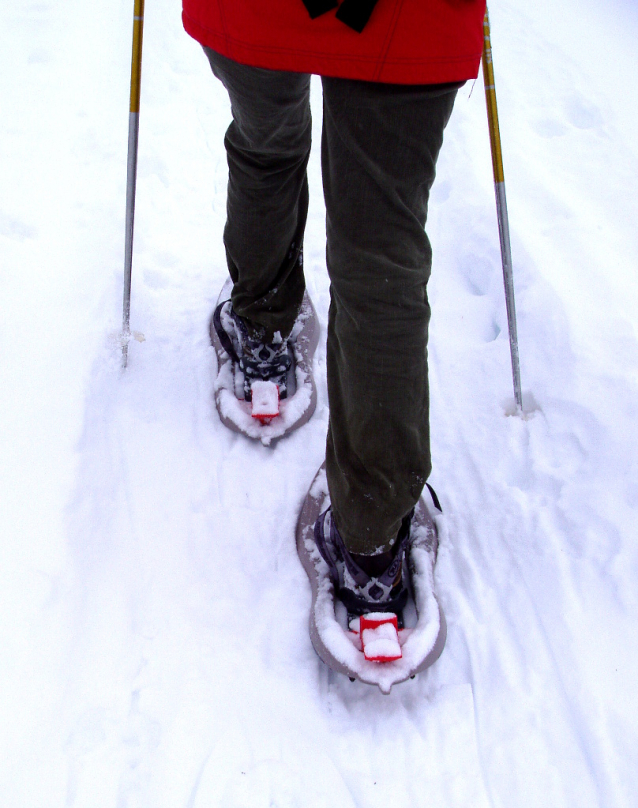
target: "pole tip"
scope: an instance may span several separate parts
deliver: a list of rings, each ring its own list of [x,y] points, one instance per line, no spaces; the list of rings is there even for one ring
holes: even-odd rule
[[[120,341],[122,353],[121,362],[122,371],[126,369],[128,364],[128,346],[131,338],[131,334],[130,330],[124,330],[120,336]]]

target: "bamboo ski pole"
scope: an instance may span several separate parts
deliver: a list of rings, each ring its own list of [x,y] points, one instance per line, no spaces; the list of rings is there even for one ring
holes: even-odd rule
[[[143,28],[144,0],[135,0],[134,8],[130,94],[130,105],[128,143],[126,208],[123,310],[122,356],[122,368],[126,368],[128,360],[128,346],[130,339],[130,308],[134,220],[136,185],[139,121]]]
[[[516,316],[509,227],[506,199],[502,153],[495,88],[489,19],[487,7],[484,20],[483,71],[491,147],[501,253],[509,335],[514,393],[518,410],[522,411],[522,398]]]

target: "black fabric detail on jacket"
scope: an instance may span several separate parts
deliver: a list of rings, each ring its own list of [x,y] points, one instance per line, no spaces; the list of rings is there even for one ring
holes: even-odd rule
[[[305,6],[311,18],[314,19],[338,6],[338,2],[335,0],[303,0]]]
[[[336,14],[337,19],[359,33],[361,33],[368,21],[378,0],[344,0]]]
[[[336,13],[336,18],[360,34],[367,23],[378,0],[344,0]],[[314,19],[335,8],[339,5],[338,0],[302,0],[311,18]]]

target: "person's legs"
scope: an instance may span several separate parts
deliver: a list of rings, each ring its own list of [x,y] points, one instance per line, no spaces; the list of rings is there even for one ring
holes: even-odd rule
[[[431,264],[431,248],[424,230],[429,192],[435,175],[435,165],[458,86],[420,87],[389,85],[324,78],[324,125],[322,143],[323,178],[327,212],[327,261],[332,285],[327,350],[330,419],[325,462],[334,520],[349,552],[372,556],[390,551],[404,520],[417,502],[430,471],[427,331],[430,313],[426,290]]]
[[[230,96],[233,118],[225,139],[229,169],[227,220],[224,236],[228,265],[233,284],[232,302],[234,311],[247,321],[248,326],[259,331],[266,342],[272,342],[275,332],[287,337],[297,316],[305,288],[300,254],[308,207],[308,187],[306,169],[311,143],[311,119],[309,101],[309,75],[260,69],[239,64],[205,48],[214,73],[224,84]]]

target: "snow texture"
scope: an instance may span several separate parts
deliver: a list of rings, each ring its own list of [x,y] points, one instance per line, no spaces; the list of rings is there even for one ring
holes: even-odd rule
[[[251,384],[252,402],[252,416],[256,418],[272,418],[279,414],[279,396],[278,387],[274,382],[256,380]]]
[[[379,614],[370,614],[360,620],[364,627],[360,631],[362,647],[366,659],[382,662],[388,662],[401,657],[402,653],[398,633],[396,615],[390,620],[387,615]]]
[[[129,344],[129,368],[120,373],[121,307],[132,2],[44,2],[2,4],[0,215],[0,716],[0,791],[3,808],[294,808],[417,806],[421,808],[633,807],[638,793],[638,542],[638,238],[637,233],[638,115],[631,84],[638,71],[638,10],[629,0],[490,3],[492,38],[512,239],[525,417],[515,417],[482,79],[460,90],[432,189],[428,228],[434,251],[430,353],[434,484],[446,515],[435,581],[448,623],[447,647],[434,667],[383,695],[376,689],[331,673],[316,659],[307,634],[309,587],[293,542],[297,511],[323,458],[327,418],[324,347],[314,357],[320,402],[308,425],[269,448],[223,428],[213,404],[214,352],[208,336],[208,320],[226,272],[223,244],[226,174],[223,135],[230,118],[227,99],[200,49],[181,29],[178,3],[161,0],[146,4],[131,326],[146,338]],[[312,200],[303,255],[309,290],[324,327],[329,304],[319,153],[315,148],[309,167]],[[312,82],[316,145],[320,138],[321,83]]]

